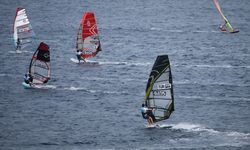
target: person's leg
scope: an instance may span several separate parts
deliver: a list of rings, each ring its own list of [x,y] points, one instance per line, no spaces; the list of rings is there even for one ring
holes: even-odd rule
[[[156,120],[154,115],[152,111],[150,111],[149,110],[148,115],[151,119],[152,123],[156,122],[154,121]]]
[[[79,56],[80,55],[75,55],[77,56],[77,59],[80,63]]]
[[[82,59],[84,62],[85,64],[86,62],[86,61],[83,57]]]
[[[149,119],[148,117],[147,121],[149,125],[151,124]]]
[[[149,124],[152,125],[154,123],[152,118],[149,116],[148,121],[149,119]]]
[[[16,48],[17,51],[20,50],[20,46],[18,44]]]

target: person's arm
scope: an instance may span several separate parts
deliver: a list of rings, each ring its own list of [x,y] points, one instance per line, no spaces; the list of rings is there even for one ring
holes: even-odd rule
[[[145,119],[146,119],[146,115],[145,117],[146,113],[142,113],[142,117]]]

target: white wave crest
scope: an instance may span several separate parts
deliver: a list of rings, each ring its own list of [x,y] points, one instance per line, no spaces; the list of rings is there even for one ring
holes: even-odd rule
[[[81,90],[86,90],[86,88],[78,87],[74,87],[73,86],[64,88],[66,90],[76,91]]]
[[[235,132],[227,132],[227,136],[238,137],[249,138],[250,134],[248,133],[243,133],[237,132],[233,131]]]
[[[219,135],[223,137],[234,137],[239,138],[250,139],[250,133],[243,133],[235,131],[219,131],[214,129],[208,128],[199,124],[194,124],[183,122],[185,123],[171,124],[164,124],[159,126],[161,127],[168,126],[172,126],[172,129],[180,129],[185,130],[189,132],[207,132],[209,134],[215,134]]]
[[[126,62],[112,62],[105,61],[101,62],[97,62],[100,64],[107,65],[126,65],[128,63]]]
[[[1,74],[0,73],[0,77],[8,76],[8,74],[3,74],[5,73]]]
[[[56,89],[58,87],[54,85],[44,85],[40,87],[43,89]]]
[[[33,52],[25,50],[20,50],[22,51],[17,50],[19,51],[8,51],[9,53],[14,54],[28,53],[33,53]]]
[[[224,69],[228,68],[232,69],[233,68],[245,68],[249,69],[250,67],[250,66],[244,66],[230,65],[213,65],[199,64],[182,65],[180,64],[175,64],[172,66],[179,67],[194,68],[194,67],[201,68],[226,68]]]
[[[77,91],[83,91],[91,93],[97,93],[97,91],[95,90],[88,89],[84,87],[76,87],[73,86],[69,87],[65,87],[64,90]]]
[[[100,63],[98,64],[107,65],[124,65],[139,66],[147,66],[151,64],[152,63],[144,62],[114,62],[102,61],[97,63]]]

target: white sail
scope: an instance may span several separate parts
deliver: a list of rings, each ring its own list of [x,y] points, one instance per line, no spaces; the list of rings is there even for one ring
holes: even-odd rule
[[[19,43],[20,49],[24,48],[25,47],[32,42],[32,40],[35,34],[34,33],[30,22],[27,16],[26,10],[23,8],[17,8],[15,17],[13,25],[13,33],[14,45],[17,46],[18,40],[19,38]]]
[[[170,63],[168,57],[168,55],[160,55],[162,56],[158,56],[154,64],[148,80],[145,96],[145,102],[146,106],[150,108],[154,108],[153,113],[156,119],[155,121],[157,122],[163,120],[168,119],[173,111],[174,111],[174,102],[173,89],[172,76],[170,67]]]

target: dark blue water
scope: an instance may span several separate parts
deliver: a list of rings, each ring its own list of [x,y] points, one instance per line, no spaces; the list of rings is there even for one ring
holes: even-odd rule
[[[217,28],[222,21],[212,2],[205,0],[177,0],[173,1],[159,0],[155,1],[147,0],[119,0],[85,1],[51,0],[39,1],[27,0],[23,1],[11,0],[0,0],[0,48],[1,52],[0,57],[0,149],[6,150],[11,149],[38,149],[55,150],[72,149],[76,150],[85,149],[212,149],[250,149],[250,26],[249,22],[250,0],[219,0],[224,12],[234,27],[239,28],[240,32],[236,34],[226,34],[218,32]],[[146,121],[142,119],[139,110],[144,94],[148,75],[156,57],[162,54],[168,54],[171,62],[174,83],[175,105],[175,111],[170,119],[161,123],[161,128],[149,129],[145,127]],[[97,19],[103,50],[94,60],[101,63],[97,65],[80,65],[72,63],[70,59],[75,57],[75,46],[77,30],[84,11],[94,11]],[[32,54],[41,40],[45,42],[51,47],[51,55],[52,77],[48,85],[48,89],[38,89],[28,90],[23,88],[21,84]],[[12,39],[11,30],[15,11],[18,6],[26,8],[32,26],[36,34],[36,40],[27,51],[20,54],[15,54]],[[167,126],[172,126],[172,128],[163,128]]]

